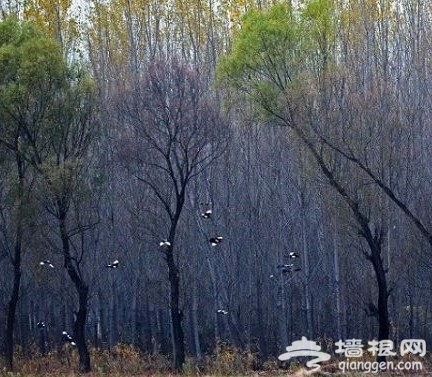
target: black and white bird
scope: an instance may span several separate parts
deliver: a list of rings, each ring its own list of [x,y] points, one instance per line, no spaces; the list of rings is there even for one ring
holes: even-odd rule
[[[65,331],[63,331],[62,334],[62,341],[65,342],[66,342],[72,345],[73,346],[77,345],[76,344],[73,340],[72,336]]]
[[[289,258],[294,259],[299,258],[299,254],[296,252],[290,252],[289,254]]]
[[[46,327],[46,325],[44,321],[40,321],[35,325],[40,329],[42,329]]]
[[[202,216],[205,220],[206,219],[210,218],[212,214],[212,210],[210,209],[206,210],[205,212],[201,213],[201,218]]]
[[[211,245],[212,246],[216,246],[220,243],[222,242],[223,238],[224,237],[218,236],[217,237],[213,237],[209,239],[209,241]]]
[[[164,240],[160,242],[159,245],[161,247],[167,247],[171,246],[171,244],[168,240]]]
[[[284,273],[292,271],[294,266],[293,264],[281,264],[277,266],[277,268],[280,272]]]
[[[228,311],[223,309],[218,309],[217,312],[218,313],[225,315],[229,314],[228,313]]]
[[[39,263],[41,266],[46,265],[50,267],[50,268],[54,268],[54,265],[48,260],[44,260],[46,261],[40,261]]]
[[[119,266],[119,262],[118,260],[114,260],[114,261],[106,266],[108,268],[114,269],[118,267]]]

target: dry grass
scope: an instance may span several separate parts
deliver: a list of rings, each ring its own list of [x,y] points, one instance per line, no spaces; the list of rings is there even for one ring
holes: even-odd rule
[[[260,366],[259,371],[254,370],[257,366],[256,355],[221,344],[216,347],[214,352],[201,360],[188,359],[185,366],[182,376],[217,377],[235,376],[256,377],[300,377],[313,376],[317,377],[332,376],[341,376],[358,377],[368,375],[362,372],[351,372],[342,374],[337,363],[323,365],[316,373],[310,373],[298,363],[293,363],[289,369],[282,370],[276,360],[269,361]],[[156,354],[144,355],[131,345],[119,344],[112,349],[110,353],[105,350],[91,349],[92,367],[93,371],[85,376],[90,377],[122,377],[126,376],[145,377],[181,377],[171,372],[169,359],[165,356]],[[57,377],[77,377],[78,356],[76,350],[70,347],[62,347],[44,356],[39,355],[35,349],[30,353],[32,357],[25,357],[19,349],[16,351],[15,358],[16,373],[7,373],[0,359],[0,377],[40,377],[44,376]],[[430,357],[417,359],[422,362],[424,370],[420,372],[393,372],[379,373],[380,377],[404,376],[409,377],[413,376],[420,377],[432,376],[428,371],[432,371],[432,363]]]

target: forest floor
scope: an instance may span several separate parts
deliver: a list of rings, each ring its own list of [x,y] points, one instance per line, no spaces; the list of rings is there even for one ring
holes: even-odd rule
[[[170,360],[165,356],[158,354],[144,355],[131,346],[125,345],[117,345],[110,351],[91,349],[92,372],[85,374],[80,374],[76,372],[78,368],[78,356],[76,350],[69,348],[61,348],[48,352],[45,356],[39,355],[36,349],[30,350],[25,355],[17,349],[14,360],[15,372],[7,372],[4,363],[0,358],[0,377],[101,377],[224,377],[301,377],[312,376],[316,377],[333,376],[363,377],[369,375],[378,375],[382,377],[412,377],[432,377],[432,357],[429,353],[423,357],[408,357],[395,360],[395,362],[414,363],[421,364],[421,370],[400,370],[381,372],[371,370],[375,360],[364,358],[355,360],[362,363],[370,369],[361,368],[356,372],[342,372],[340,362],[324,363],[317,372],[311,373],[303,365],[303,360],[299,360],[292,363],[285,369],[281,369],[282,365],[276,360],[268,361],[257,366],[255,355],[232,348],[215,349],[215,353],[205,356],[200,362],[189,358],[186,363],[182,374],[172,374],[170,367]]]
[[[395,376],[402,377],[432,377],[432,372],[423,371],[421,372],[382,372],[378,373],[352,372],[347,373],[319,371],[311,373],[300,367],[298,370],[294,371],[275,370],[271,371],[258,371],[242,373],[223,373],[190,374],[188,373],[180,374],[166,373],[162,372],[133,374],[126,372],[114,372],[106,373],[99,371],[93,371],[87,374],[82,374],[72,371],[67,372],[63,371],[37,372],[31,372],[25,373],[19,372],[11,373],[13,372],[0,371],[0,377],[87,377],[172,377],[191,377],[195,376],[204,377],[305,377],[309,376],[316,377],[335,376],[360,377],[364,377],[368,375],[377,375],[381,377],[391,377]]]
[[[308,373],[304,370],[295,372],[270,371],[260,371],[252,373],[242,374],[223,375],[219,374],[210,374],[200,375],[200,377],[305,377],[309,376],[316,377],[328,377],[332,376],[336,377],[340,376],[355,377],[364,377],[368,375],[363,372],[351,373],[334,373],[324,372]],[[93,372],[86,374],[81,374],[73,372],[65,373],[57,373],[55,372],[47,374],[22,374],[18,372],[15,373],[2,371],[0,374],[1,377],[103,377],[181,377],[189,377],[190,375],[181,374],[181,375],[160,373],[152,374],[143,374],[133,375],[125,373],[119,373],[101,374],[97,372]],[[376,374],[370,373],[373,375],[377,375],[381,377],[391,377],[395,376],[400,377],[428,377],[432,376],[432,373],[382,373]]]

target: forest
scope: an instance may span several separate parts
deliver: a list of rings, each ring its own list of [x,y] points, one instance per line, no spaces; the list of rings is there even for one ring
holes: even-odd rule
[[[274,360],[294,341],[306,336],[333,351],[338,340],[392,340],[396,346],[405,339],[432,341],[432,162],[429,155],[432,148],[432,4],[423,0],[107,0],[76,2],[70,0],[0,0],[0,367],[13,372],[17,359],[60,352],[70,365],[69,351],[76,355],[72,368],[86,373],[95,368],[94,349],[113,355],[123,352],[165,356],[173,371],[182,371],[190,359],[198,362],[222,351],[250,355],[255,370]]]

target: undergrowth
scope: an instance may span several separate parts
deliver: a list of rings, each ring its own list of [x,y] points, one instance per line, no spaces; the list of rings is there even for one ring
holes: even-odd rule
[[[210,376],[214,377],[223,376],[288,376],[301,377],[310,375],[315,376],[364,376],[364,373],[354,372],[343,374],[337,368],[337,363],[323,365],[317,373],[310,374],[300,363],[295,361],[289,365],[281,365],[275,358],[259,365],[257,354],[240,350],[234,347],[219,343],[211,354],[205,356],[200,359],[188,358],[185,363],[182,376]],[[92,348],[90,350],[93,371],[86,376],[93,377],[148,376],[160,377],[177,375],[171,370],[169,357],[158,353],[144,354],[132,345],[124,344],[118,344],[109,351]],[[78,376],[78,354],[75,348],[69,345],[64,345],[43,355],[39,354],[36,347],[25,356],[20,348],[16,349],[14,361],[15,373],[7,372],[4,363],[0,358],[0,377],[39,377],[43,376],[60,377],[73,377]],[[427,371],[432,370],[429,356],[421,359],[425,367],[423,371],[414,375],[419,376],[431,375]],[[380,376],[412,376],[412,373],[387,373],[379,373]]]

